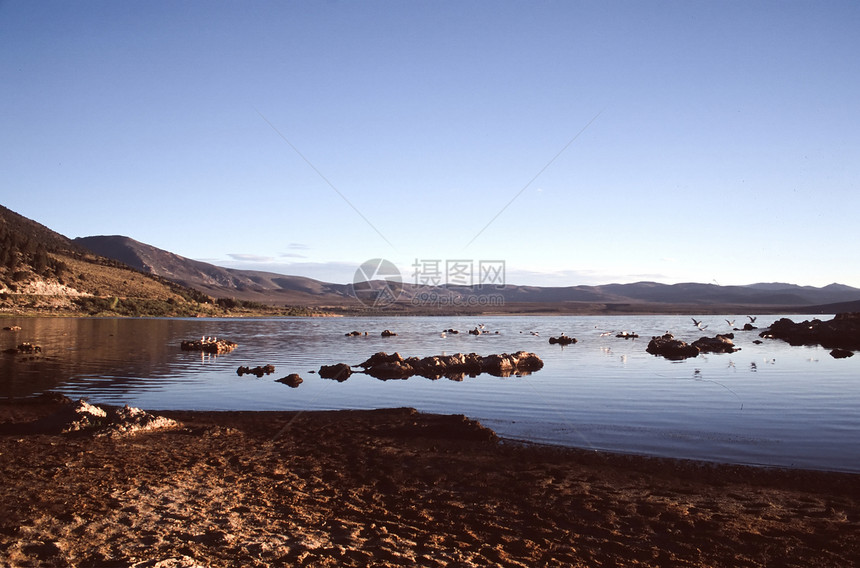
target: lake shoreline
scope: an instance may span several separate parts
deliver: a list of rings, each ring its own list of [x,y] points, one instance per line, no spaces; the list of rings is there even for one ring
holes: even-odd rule
[[[183,427],[116,438],[77,434],[29,434],[21,425],[54,412],[57,404],[0,404],[0,492],[0,560],[12,565],[26,561],[63,566],[151,564],[171,558],[208,566],[276,566],[285,564],[322,566],[409,565],[572,565],[621,564],[705,566],[814,565],[848,566],[860,553],[860,475],[715,464],[501,441],[493,432],[462,416],[419,413],[411,409],[319,411],[160,411]]]

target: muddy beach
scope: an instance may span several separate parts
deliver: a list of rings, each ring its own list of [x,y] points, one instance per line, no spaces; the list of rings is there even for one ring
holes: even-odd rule
[[[860,475],[756,468],[610,454],[509,442],[462,416],[424,415],[410,409],[322,412],[160,412],[179,423],[177,427],[122,436],[36,432],[27,425],[58,410],[58,403],[14,404],[0,404],[0,566],[215,566],[853,566],[860,552]]]

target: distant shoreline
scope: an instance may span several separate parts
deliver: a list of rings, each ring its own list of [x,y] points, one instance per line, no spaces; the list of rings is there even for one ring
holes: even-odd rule
[[[382,309],[373,309],[348,306],[295,306],[310,311],[305,314],[290,314],[277,308],[269,310],[244,310],[220,314],[208,313],[169,316],[155,315],[129,315],[108,312],[92,314],[68,310],[6,309],[0,311],[0,318],[59,317],[99,318],[103,317],[140,318],[152,317],[173,319],[262,318],[347,317],[430,317],[515,316],[519,317],[540,316],[602,316],[661,315],[734,315],[743,314],[766,315],[789,315],[804,314],[824,316],[851,310],[854,306],[844,306],[849,309],[836,309],[843,306],[779,306],[755,305],[637,304],[547,303],[511,303],[503,306],[496,306],[491,310],[465,309],[424,308],[396,304]]]

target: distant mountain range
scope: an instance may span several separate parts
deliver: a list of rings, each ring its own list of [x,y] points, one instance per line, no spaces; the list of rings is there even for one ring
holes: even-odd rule
[[[638,282],[629,284],[611,284],[596,286],[547,287],[507,285],[500,289],[478,289],[474,287],[446,286],[433,289],[432,293],[467,304],[463,300],[473,296],[493,294],[503,299],[508,311],[515,305],[525,312],[530,311],[527,306],[542,306],[544,311],[576,311],[577,307],[601,311],[666,311],[673,305],[684,311],[755,307],[775,311],[813,306],[827,312],[827,305],[840,303],[843,307],[860,309],[860,289],[838,284],[821,287],[801,286],[783,283],[761,283],[742,286],[723,286],[697,283],[663,284],[652,282]],[[74,243],[102,256],[115,259],[141,271],[163,277],[216,297],[228,297],[272,303],[287,303],[319,306],[352,305],[356,304],[351,285],[322,282],[309,278],[264,272],[231,269],[185,258],[123,236],[95,236],[75,239]],[[404,282],[400,304],[406,305],[419,294],[426,293],[428,289]]]
[[[240,300],[269,304],[283,310],[286,306],[352,313],[369,311],[356,298],[351,284],[326,283],[309,278],[265,272],[230,269],[189,259],[124,236],[91,236],[72,240],[0,205],[0,312],[35,313],[63,311],[133,315],[217,315],[218,310],[233,309]],[[494,313],[753,313],[831,313],[860,310],[860,289],[838,284],[816,287],[779,283],[761,283],[743,286],[686,283],[669,285],[651,282],[589,286],[543,287],[508,284],[498,289],[457,286],[443,286],[430,289],[406,282],[397,302],[385,309],[391,314]],[[496,303],[471,302],[492,296]],[[420,301],[428,296],[439,301],[435,304]]]

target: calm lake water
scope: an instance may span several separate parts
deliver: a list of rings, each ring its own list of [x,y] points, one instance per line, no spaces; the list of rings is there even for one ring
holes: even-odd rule
[[[670,331],[686,341],[729,331],[728,318],[738,327],[749,321],[744,315],[697,317],[710,327],[704,333],[696,329],[688,316],[467,317],[223,319],[3,319],[3,325],[21,325],[21,332],[0,331],[0,348],[5,349],[26,341],[43,346],[43,356],[35,358],[0,354],[0,397],[23,397],[51,389],[98,403],[128,404],[149,409],[246,410],[362,409],[408,406],[427,412],[464,414],[478,420],[504,437],[603,450],[728,462],[860,472],[860,356],[836,361],[825,348],[793,346],[769,339],[757,346],[758,332],[734,332],[739,351],[673,362],[644,352],[650,337]],[[322,379],[314,371],[324,364],[358,364],[379,350],[413,356],[474,352],[485,355],[520,350],[534,351],[545,361],[545,367],[533,375],[503,378],[483,375],[459,381],[414,377],[407,380],[382,381],[358,374],[343,383]],[[239,342],[236,351],[218,357],[179,350],[180,340],[213,336]],[[274,364],[276,373],[262,378],[236,375],[238,365],[254,366]],[[548,337],[563,332],[580,341],[564,348],[548,344]],[[305,382],[295,389],[274,381],[291,373],[299,373]],[[642,339],[627,340],[600,333],[625,330],[637,332]],[[465,333],[482,322],[491,333],[477,336]],[[761,316],[754,325],[765,329],[777,317]],[[461,330],[460,335],[439,336],[448,327]],[[351,330],[368,331],[368,336],[344,337]],[[381,338],[384,328],[397,332],[397,337]],[[791,315],[795,321],[814,317]]]

